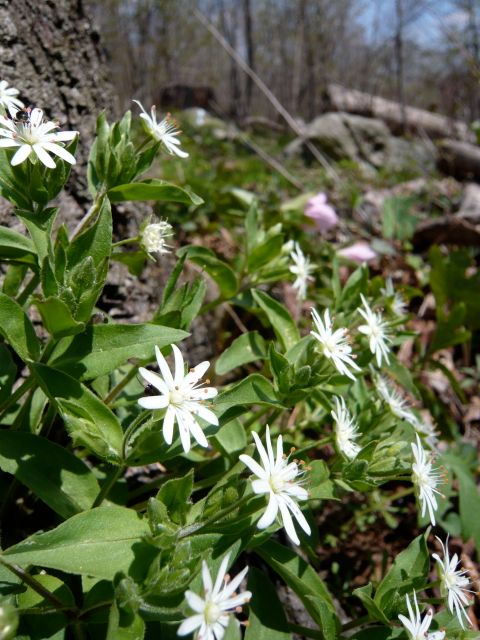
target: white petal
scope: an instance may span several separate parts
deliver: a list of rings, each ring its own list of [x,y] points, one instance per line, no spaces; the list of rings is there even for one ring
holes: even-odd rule
[[[237,589],[240,585],[244,577],[248,571],[248,565],[228,583],[226,584],[224,589],[222,592],[222,599],[226,599],[230,597]],[[228,567],[228,562],[227,565]]]
[[[255,475],[262,479],[266,479],[268,475],[266,471],[251,457],[245,454],[240,454],[239,458]]]
[[[33,149],[36,154],[38,158],[43,164],[49,168],[55,168],[56,166],[54,161],[48,153],[46,152],[41,144],[34,144]]]
[[[20,146],[16,153],[14,155],[11,161],[12,166],[15,166],[21,163],[26,159],[27,159],[30,154],[33,148],[29,145],[23,144],[25,145]]]
[[[156,345],[155,350],[157,361],[163,378],[170,389],[173,389],[174,385],[174,381],[167,362],[163,355],[161,353],[158,347]]]
[[[266,511],[260,519],[257,524],[257,528],[261,529],[265,529],[269,527],[274,521],[277,515],[278,510],[279,502],[275,494],[271,493]]]
[[[192,412],[199,416],[209,424],[218,426],[219,422],[217,416],[209,409],[199,404],[194,404],[196,405],[192,408]]]
[[[49,142],[43,142],[41,145],[43,148],[58,156],[65,161],[71,164],[76,164],[76,160],[74,156],[63,147],[57,144]],[[37,147],[34,145],[34,149]]]
[[[173,439],[173,431],[176,414],[175,409],[172,405],[169,405],[166,412],[163,423],[163,435],[166,443],[170,445]]]
[[[184,365],[184,360],[181,351],[175,344],[171,344],[174,357],[175,368],[174,381],[175,385],[180,386],[184,379],[185,374]]]
[[[0,148],[7,148],[20,146],[20,143],[12,139],[8,138],[2,138],[4,139],[0,139]]]
[[[204,612],[205,605],[205,601],[197,594],[189,590],[185,592],[185,598],[190,606],[195,612],[200,613]]]
[[[296,503],[288,496],[284,496],[284,500],[287,506],[290,510],[299,524],[306,534],[311,535],[311,528],[304,515]]]
[[[208,369],[210,365],[210,361],[203,361],[195,366],[189,371],[185,377],[185,381],[188,385],[192,386],[201,379]]]
[[[271,493],[271,487],[269,482],[267,478],[265,479],[256,479],[252,481],[252,489],[254,493],[258,495],[260,494]]]
[[[227,571],[230,558],[230,553],[227,553],[225,557],[223,558],[220,566],[218,572],[212,593],[215,597],[219,592],[223,585],[223,581]]]
[[[207,564],[206,561],[202,561],[202,579],[205,592],[206,593],[210,594],[212,591],[213,585],[211,575]]]
[[[300,541],[294,527],[291,515],[289,510],[286,505],[284,501],[280,499],[278,502],[284,527],[287,534],[294,544],[300,545]]]
[[[159,390],[163,395],[168,395],[169,389],[166,384],[164,380],[157,374],[146,369],[140,366],[139,372],[146,381],[153,386]]]
[[[153,410],[162,409],[166,407],[169,404],[168,397],[164,396],[147,396],[139,399],[138,404],[145,409]]]
[[[262,461],[265,470],[270,470],[270,463],[268,455],[257,433],[256,432],[252,432],[253,437],[258,451]]]
[[[184,412],[177,410],[176,413],[177,422],[179,427],[180,437],[181,443],[185,453],[188,453],[191,447],[190,434],[190,428],[187,416]]]
[[[188,635],[196,629],[201,626],[204,619],[204,615],[194,615],[184,620],[180,626],[177,631],[177,635],[181,636]]]

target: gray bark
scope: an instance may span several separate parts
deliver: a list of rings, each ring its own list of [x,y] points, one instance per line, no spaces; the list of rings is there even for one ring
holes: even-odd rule
[[[73,199],[71,206],[83,207],[87,199],[86,184],[86,165],[89,149],[94,136],[96,117],[102,109],[106,109],[109,119],[113,119],[113,94],[104,65],[104,56],[99,44],[99,35],[89,20],[83,0],[0,0],[0,77],[19,90],[24,103],[44,110],[46,117],[59,119],[61,128],[79,130],[80,136],[76,154],[77,164],[73,169],[68,188]]]

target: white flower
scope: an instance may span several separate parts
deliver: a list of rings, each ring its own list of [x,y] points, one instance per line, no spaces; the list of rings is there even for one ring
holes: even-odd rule
[[[440,474],[437,470],[433,469],[429,454],[423,449],[419,436],[416,434],[417,444],[411,443],[414,459],[412,466],[412,480],[416,487],[419,499],[422,509],[422,516],[424,518],[427,508],[431,523],[435,527],[435,517],[434,512],[437,510],[438,506],[435,494],[443,495],[436,488],[440,481]]]
[[[390,277],[385,280],[385,287],[380,290],[383,296],[390,299],[389,305],[394,314],[398,316],[405,316],[407,312],[408,307],[406,302],[400,293],[395,291],[393,285],[392,279]]]
[[[240,459],[258,478],[251,483],[255,494],[269,494],[269,502],[265,512],[257,524],[258,529],[266,529],[273,523],[279,510],[287,534],[294,543],[299,545],[300,541],[295,530],[290,511],[306,534],[310,534],[311,530],[307,521],[297,504],[295,500],[308,500],[308,492],[294,479],[303,474],[296,462],[289,462],[289,458],[283,455],[283,442],[281,434],[277,440],[277,453],[275,459],[270,436],[268,425],[266,431],[266,450],[257,434],[253,431],[253,437],[264,468],[251,457],[244,454],[240,455]]]
[[[378,391],[385,402],[388,404],[391,411],[396,417],[407,421],[415,426],[418,422],[416,417],[410,409],[406,400],[401,396],[399,392],[391,387],[384,378],[378,377],[376,382]]]
[[[148,253],[152,253],[156,252],[162,254],[169,253],[170,249],[169,245],[166,244],[166,238],[167,238],[173,235],[173,230],[171,225],[165,221],[159,221],[161,222],[148,224],[143,230],[142,235],[142,243]]]
[[[465,629],[463,617],[470,626],[471,622],[463,606],[470,605],[466,592],[474,593],[465,587],[469,587],[469,580],[465,576],[466,570],[456,570],[459,560],[456,552],[450,559],[448,547],[448,538],[445,546],[439,537],[436,537],[442,547],[444,557],[443,561],[436,552],[432,556],[439,564],[438,571],[441,582],[442,595],[447,596],[448,602],[448,607],[451,613],[456,615],[459,622],[463,629]]]
[[[409,618],[401,614],[398,617],[408,632],[410,640],[443,640],[445,637],[445,631],[440,631],[427,634],[429,628],[433,618],[433,614],[431,609],[428,610],[422,622],[415,591],[413,596],[415,607],[415,611],[413,611],[408,595],[406,595],[406,600]]]
[[[377,364],[380,368],[382,361],[382,357],[388,364],[389,360],[389,348],[387,343],[392,341],[387,332],[388,325],[383,319],[382,315],[377,312],[373,312],[369,305],[362,293],[361,297],[364,309],[359,308],[358,311],[367,323],[358,327],[359,331],[368,337],[370,350],[376,357]]]
[[[74,156],[58,143],[60,142],[71,141],[79,133],[75,131],[53,132],[59,125],[50,121],[44,121],[42,109],[33,109],[28,120],[24,122],[18,122],[9,119],[4,116],[0,116],[0,148],[19,147],[11,161],[12,166],[20,164],[28,158],[33,151],[38,159],[46,166],[53,169],[56,165],[54,161],[48,152],[55,154],[70,164],[76,164]]]
[[[18,110],[23,108],[24,104],[16,97],[20,93],[17,89],[12,87],[8,88],[8,84],[4,79],[0,83],[0,108],[4,113],[7,109],[13,119]]]
[[[355,458],[361,449],[361,447],[353,441],[360,436],[357,425],[355,424],[343,398],[335,396],[336,410],[331,412],[331,414],[335,421],[335,437],[337,446],[341,452],[351,459]]]
[[[184,360],[179,348],[175,345],[171,345],[174,354],[175,366],[175,373],[173,377],[165,359],[158,347],[155,347],[157,361],[161,372],[161,376],[144,368],[139,368],[140,373],[146,381],[160,391],[161,395],[140,398],[138,402],[145,409],[166,409],[163,425],[163,434],[167,444],[172,444],[174,424],[176,420],[179,427],[181,443],[185,452],[190,451],[190,433],[200,446],[207,447],[209,443],[195,417],[197,415],[208,423],[218,425],[218,419],[212,411],[204,406],[203,401],[217,396],[217,390],[212,387],[200,388],[198,382],[208,369],[210,363],[206,360],[193,368],[185,375]]]
[[[133,100],[141,108],[142,112],[139,117],[144,120],[148,132],[153,138],[162,143],[168,152],[172,155],[176,155],[182,158],[186,158],[189,154],[179,148],[180,142],[177,137],[181,132],[177,127],[175,121],[171,118],[169,113],[162,121],[157,122],[155,105],[152,106],[150,116],[139,101]]]
[[[304,255],[298,243],[294,243],[294,251],[291,251],[290,256],[294,264],[289,267],[289,271],[295,275],[296,275],[296,279],[292,287],[297,290],[297,295],[300,300],[304,300],[306,297],[308,281],[314,281],[314,278],[310,274],[315,270],[315,265],[311,264],[309,258]]]
[[[417,433],[421,436],[423,436],[423,439],[427,445],[431,449],[437,449],[438,441],[438,433],[435,429],[435,427],[432,422],[431,418],[426,411],[422,411],[422,418],[418,419],[414,416],[415,420],[411,422]]]
[[[355,380],[354,376],[348,368],[348,366],[360,372],[360,369],[351,357],[352,350],[348,342],[347,335],[347,330],[343,328],[333,331],[328,309],[325,310],[323,323],[316,309],[312,308],[311,312],[316,330],[310,332],[319,341],[322,346],[323,355],[332,361],[334,365],[340,373],[347,376],[353,380]]]
[[[189,590],[185,592],[185,597],[189,605],[195,614],[185,619],[176,633],[181,636],[187,635],[198,629],[195,636],[198,640],[222,640],[229,621],[229,615],[237,608],[248,602],[252,596],[251,591],[245,591],[235,595],[236,588],[237,590],[248,570],[246,566],[236,577],[229,581],[226,573],[229,562],[230,554],[227,554],[223,559],[214,584],[206,562],[202,563],[202,578],[204,593],[204,598]]]

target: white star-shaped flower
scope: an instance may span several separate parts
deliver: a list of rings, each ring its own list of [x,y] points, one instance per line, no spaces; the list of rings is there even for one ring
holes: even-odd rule
[[[440,538],[436,537],[442,547],[444,557],[443,561],[437,553],[431,555],[439,563],[438,571],[441,582],[441,587],[442,595],[447,597],[448,607],[451,613],[456,615],[459,622],[464,630],[464,617],[468,625],[472,625],[464,607],[470,604],[466,593],[473,593],[468,587],[470,582],[466,576],[467,570],[455,570],[459,563],[459,559],[456,553],[450,559],[448,547],[448,542],[444,545]]]
[[[383,377],[377,377],[376,382],[377,389],[384,401],[388,404],[391,411],[395,416],[410,423],[415,426],[418,421],[416,417],[410,409],[407,401],[401,396],[399,392],[391,387]]]
[[[419,500],[421,504],[423,518],[428,508],[431,524],[435,527],[435,512],[438,506],[435,494],[442,495],[440,491],[436,488],[440,483],[441,476],[438,470],[433,469],[429,454],[423,448],[418,434],[416,435],[417,443],[411,443],[414,459],[412,466],[412,480],[417,490]]]
[[[314,278],[310,274],[315,270],[315,266],[310,262],[309,258],[304,255],[298,243],[294,242],[294,249],[290,253],[290,257],[293,263],[289,268],[289,271],[297,277],[292,287],[297,291],[297,296],[299,300],[305,300],[307,291],[308,281],[314,281]]]
[[[140,117],[144,120],[147,131],[153,138],[162,143],[167,151],[172,155],[176,155],[182,158],[186,158],[189,154],[180,149],[180,141],[177,137],[181,132],[177,127],[176,122],[171,118],[169,113],[162,121],[157,122],[156,109],[155,105],[152,106],[150,116],[146,111],[141,103],[137,100],[133,100],[141,109]]]
[[[7,148],[18,147],[10,163],[15,166],[25,161],[33,152],[36,158],[46,166],[53,169],[56,165],[49,153],[56,155],[70,164],[76,164],[74,156],[65,149],[60,143],[73,140],[79,133],[75,131],[54,132],[58,128],[57,124],[51,121],[44,121],[42,110],[37,108],[32,110],[28,120],[24,122],[17,122],[0,115],[0,148]]]
[[[398,617],[407,631],[410,640],[443,640],[445,637],[445,631],[439,631],[431,633],[427,633],[433,618],[433,613],[431,609],[428,610],[423,620],[421,617],[415,592],[414,591],[413,598],[415,606],[415,612],[413,609],[408,595],[406,595],[406,600],[409,617],[407,617],[401,614]]]
[[[358,371],[361,370],[352,358],[352,350],[347,338],[347,329],[341,328],[333,331],[329,310],[326,308],[323,323],[317,311],[312,307],[311,312],[316,331],[311,330],[311,333],[320,343],[323,355],[332,361],[334,365],[340,373],[349,377],[350,379],[355,380],[354,376],[351,372],[348,367]]]
[[[172,444],[174,423],[178,423],[182,446],[185,452],[190,451],[190,433],[200,446],[207,447],[208,442],[195,416],[198,416],[210,424],[219,425],[218,419],[212,411],[204,406],[204,400],[214,398],[217,394],[217,390],[212,387],[202,387],[198,383],[209,367],[209,362],[205,361],[192,368],[185,376],[185,367],[183,357],[177,345],[172,345],[175,363],[175,373],[173,377],[167,363],[159,348],[155,347],[157,361],[161,372],[161,376],[142,367],[138,370],[146,381],[160,391],[161,395],[144,397],[137,400],[144,409],[166,409],[163,425],[163,435],[167,444]]]
[[[369,338],[369,349],[376,358],[377,364],[380,368],[383,358],[388,364],[389,360],[389,348],[386,344],[392,341],[388,333],[388,323],[384,321],[382,315],[378,312],[373,312],[362,293],[361,298],[365,309],[359,308],[358,311],[367,323],[359,326],[358,330]]]
[[[267,509],[256,525],[260,529],[266,529],[274,522],[279,509],[287,535],[298,546],[300,541],[295,530],[291,515],[292,514],[302,529],[310,536],[311,530],[305,517],[298,506],[295,500],[308,500],[308,492],[295,479],[303,474],[296,462],[289,462],[289,458],[283,455],[283,442],[281,434],[277,440],[277,451],[275,459],[268,425],[266,431],[266,450],[257,434],[253,431],[253,437],[264,468],[251,457],[244,454],[240,455],[240,459],[258,478],[251,483],[255,494],[269,494],[269,500]]]
[[[17,89],[13,87],[9,87],[8,83],[4,79],[0,83],[0,107],[3,113],[7,110],[11,116],[13,118],[18,110],[23,108],[24,104],[17,97],[19,93]]]
[[[389,306],[395,315],[400,317],[405,316],[408,310],[408,306],[407,303],[399,292],[396,292],[393,285],[392,279],[390,277],[385,280],[385,288],[381,288],[381,292],[384,297],[389,299]]]
[[[337,446],[342,453],[350,459],[354,459],[361,449],[361,447],[353,441],[360,436],[357,425],[355,424],[343,398],[335,396],[336,410],[332,410],[331,414],[335,421],[335,438]]]
[[[223,559],[214,584],[206,562],[202,563],[202,578],[204,594],[203,598],[194,592],[189,590],[185,592],[185,597],[190,607],[196,613],[184,620],[177,631],[177,635],[184,636],[196,631],[195,636],[198,640],[221,640],[228,625],[230,613],[250,601],[252,594],[249,590],[235,595],[236,588],[237,590],[248,570],[246,566],[236,577],[229,581],[226,573],[229,562],[230,554],[227,554]]]
[[[162,220],[160,222],[148,224],[143,230],[141,238],[142,243],[148,253],[158,253],[162,254],[169,253],[171,247],[166,242],[166,238],[173,236],[173,230],[171,225],[167,222]]]

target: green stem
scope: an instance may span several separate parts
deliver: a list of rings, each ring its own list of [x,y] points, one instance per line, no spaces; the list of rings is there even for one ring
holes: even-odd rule
[[[69,618],[76,618],[79,612],[78,608],[76,606],[72,607],[66,607],[64,602],[61,601],[53,594],[34,578],[29,573],[25,572],[23,568],[16,564],[11,564],[2,557],[0,557],[0,563],[13,573],[36,592],[51,603],[55,608],[64,611]]]
[[[39,274],[34,273],[31,278],[17,297],[16,300],[19,305],[22,306],[26,303],[29,297],[33,292],[36,288],[40,280]]]
[[[118,394],[130,381],[135,375],[137,371],[137,367],[133,365],[130,370],[118,384],[113,387],[104,399],[104,403],[109,406],[111,403]]]
[[[100,490],[95,500],[92,505],[92,509],[93,508],[100,506],[105,498],[107,497],[111,489],[126,468],[124,464],[113,468],[107,477]]]
[[[241,499],[222,509],[212,516],[203,522],[193,524],[182,529],[179,533],[178,540],[189,536],[213,524],[228,515],[228,514],[246,504],[253,494],[249,494],[241,498]]]
[[[331,436],[328,436],[316,442],[315,441],[301,448],[302,449],[295,450],[295,456],[298,456],[312,449],[318,448],[322,446],[331,442],[332,438]]]
[[[106,195],[106,187],[103,187],[97,194],[94,201],[92,205],[85,215],[81,220],[73,232],[69,242],[71,242],[77,237],[87,228],[91,221],[97,214],[101,206]]]
[[[141,241],[141,236],[137,236],[133,238],[129,238],[113,243],[111,248],[115,248],[129,244],[137,243]]]
[[[35,382],[33,376],[28,376],[24,381],[0,406],[0,415],[4,414],[6,410],[10,408],[21,397],[30,389],[31,389]]]
[[[357,627],[365,624],[369,622],[371,622],[369,615],[366,615],[351,621],[342,625],[341,630],[343,632]]]

